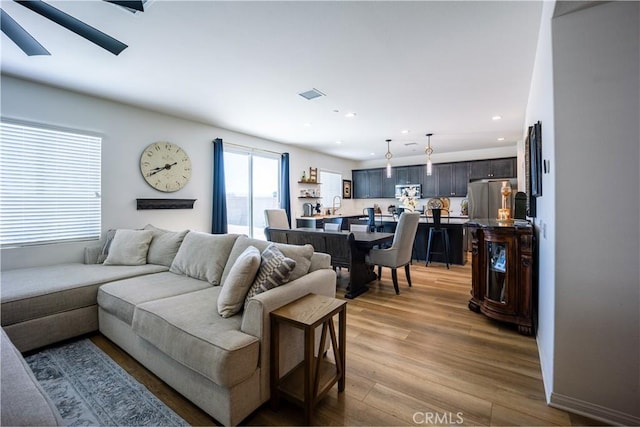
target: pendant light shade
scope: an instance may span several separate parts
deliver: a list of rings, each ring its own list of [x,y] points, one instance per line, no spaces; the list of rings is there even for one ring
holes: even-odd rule
[[[387,145],[387,152],[385,155],[386,160],[387,158],[386,169],[386,176],[387,178],[391,178],[392,174],[392,169],[390,160],[392,157],[392,153],[390,152],[389,145],[391,141],[391,139],[386,139]]]
[[[428,144],[426,150],[425,148],[425,153],[427,156],[426,171],[426,175],[431,177],[432,173],[432,166],[431,155],[433,152],[433,148],[432,150],[430,142],[430,138],[433,134],[431,133],[425,134],[428,138]]]

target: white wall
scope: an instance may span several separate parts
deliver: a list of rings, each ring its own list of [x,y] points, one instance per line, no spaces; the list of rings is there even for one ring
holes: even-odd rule
[[[212,142],[216,137],[228,142],[278,152],[290,152],[292,204],[292,216],[301,214],[301,203],[296,199],[298,172],[311,166],[329,169],[343,174],[346,179],[350,178],[354,162],[305,150],[242,134],[106,100],[38,84],[2,74],[1,113],[3,117],[73,129],[83,130],[102,135],[102,229],[117,228],[137,228],[149,223],[168,229],[187,229],[210,231],[212,180]],[[139,171],[139,160],[144,147],[155,141],[170,141],[183,147],[190,156],[193,168],[193,175],[189,183],[180,191],[168,194],[157,191],[146,184]],[[87,242],[49,245],[14,249],[2,249],[1,254],[2,269],[82,260],[83,249]],[[136,198],[193,198],[197,199],[193,210],[136,210]]]
[[[555,176],[555,342],[551,404],[631,426],[640,424],[640,171],[640,2],[605,2],[591,7],[552,18],[553,46],[555,137],[555,157],[551,158]],[[543,205],[544,216],[548,213],[546,199]]]
[[[538,292],[537,307],[538,317],[537,340],[547,401],[552,393],[554,367],[555,305],[555,184],[557,162],[554,158],[555,146],[553,93],[553,75],[551,25],[551,20],[554,10],[555,2],[544,2],[536,54],[527,108],[523,125],[524,131],[539,120],[542,126],[542,158],[551,160],[551,172],[542,176],[543,195],[537,199],[537,216],[534,220],[536,227],[538,254]],[[518,182],[524,187],[524,176]],[[524,150],[522,142],[520,149]],[[523,150],[519,157],[523,157]]]

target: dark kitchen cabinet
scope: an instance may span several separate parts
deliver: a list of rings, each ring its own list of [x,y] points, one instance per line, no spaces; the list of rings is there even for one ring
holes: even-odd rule
[[[455,163],[447,163],[437,164],[433,166],[434,174],[437,177],[436,182],[436,195],[440,197],[466,197],[467,193],[467,187],[469,179],[469,169],[468,162],[457,162]]]
[[[368,198],[383,198],[383,179],[386,179],[386,169],[368,169],[369,187],[369,194]]]
[[[369,185],[368,174],[366,170],[353,170],[352,173],[352,194],[355,199],[368,198],[369,190]]]
[[[453,163],[452,178],[452,192],[451,196],[458,197],[466,197],[467,193],[469,178],[469,162],[459,162],[457,163]]]
[[[515,157],[506,158],[474,161],[469,162],[469,179],[473,180],[477,179],[494,178],[512,178],[516,176],[517,162]]]
[[[452,190],[452,164],[448,163],[444,163],[442,164],[437,164],[433,165],[433,172],[436,177],[436,196],[443,197],[450,197]]]
[[[402,166],[394,168],[394,172],[396,176],[395,183],[399,185],[416,184],[422,184],[423,176],[426,172],[424,165],[417,165],[415,166]]]
[[[431,176],[426,176],[426,165],[418,165],[393,167],[391,179],[386,177],[386,168],[352,170],[353,191],[353,198],[383,198],[390,199],[395,197],[395,185],[420,184],[422,189],[421,198],[442,197],[466,197],[469,180],[492,178],[512,178],[516,176],[516,158],[506,158],[463,162],[441,163],[433,165],[433,172]]]
[[[385,169],[369,169],[365,170],[352,170],[353,192],[353,198],[383,198],[383,179],[386,179],[386,173]]]
[[[434,166],[432,175],[428,176],[426,174],[426,169],[425,172],[424,181],[422,187],[422,198],[429,198],[437,196],[437,177],[435,169],[435,164]]]
[[[383,175],[382,182],[382,194],[381,198],[395,198],[395,186],[396,182],[393,170],[390,178],[387,177],[385,168]]]

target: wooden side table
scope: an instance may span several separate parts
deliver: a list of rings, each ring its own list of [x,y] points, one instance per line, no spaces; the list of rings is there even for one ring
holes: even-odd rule
[[[338,392],[344,391],[345,385],[346,310],[346,301],[315,294],[309,294],[301,298],[271,312],[271,404],[274,409],[278,407],[281,396],[303,407],[305,411],[306,423],[310,425],[315,405],[330,389],[338,381]],[[279,370],[279,330],[282,323],[304,330],[304,357],[302,362],[281,378]],[[328,331],[329,333],[336,363],[332,363],[323,356]],[[320,343],[317,356],[314,350],[316,328],[322,324]],[[339,313],[339,337],[336,337],[333,317]]]

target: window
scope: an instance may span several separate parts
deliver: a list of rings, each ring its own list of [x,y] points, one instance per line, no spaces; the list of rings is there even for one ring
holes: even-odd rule
[[[99,239],[101,231],[101,138],[92,136],[30,126],[2,120],[0,124],[0,244],[5,247],[79,240]]]
[[[254,238],[265,240],[264,230],[266,226],[264,216],[264,209],[279,208],[279,193],[280,155],[235,148],[225,148],[224,156],[227,211],[228,232],[244,234]]]
[[[320,170],[320,180],[322,187],[323,205],[325,208],[329,208],[333,207],[333,203],[335,196],[342,197],[342,175],[338,173],[328,171]]]

